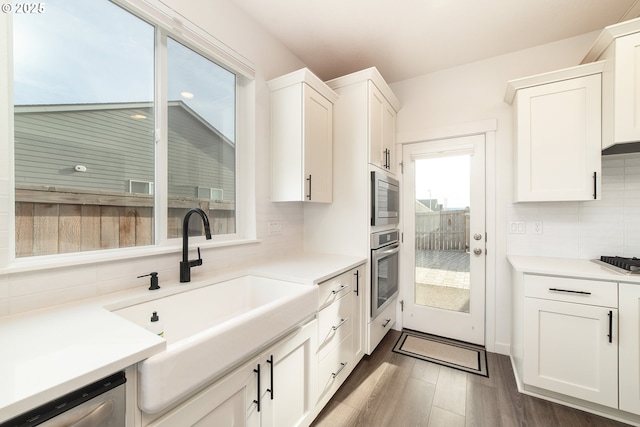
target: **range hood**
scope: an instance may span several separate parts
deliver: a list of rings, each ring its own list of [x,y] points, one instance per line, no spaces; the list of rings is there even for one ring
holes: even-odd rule
[[[636,153],[640,152],[640,142],[630,142],[628,143],[621,143],[613,145],[603,150],[602,151],[602,155],[627,154],[630,153]]]

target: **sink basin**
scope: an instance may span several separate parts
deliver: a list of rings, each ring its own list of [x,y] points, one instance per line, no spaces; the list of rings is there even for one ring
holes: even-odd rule
[[[138,363],[139,389],[138,403],[141,410],[154,414],[214,379],[315,313],[317,309],[317,287],[287,282],[251,275],[241,277],[115,310],[114,313],[145,328],[154,310],[164,325],[164,337],[167,342],[166,350]]]

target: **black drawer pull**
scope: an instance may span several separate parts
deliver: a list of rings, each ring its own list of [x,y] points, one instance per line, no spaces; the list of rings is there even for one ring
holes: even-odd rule
[[[609,327],[608,342],[611,343],[612,343],[613,333],[613,312],[611,309],[608,314],[609,320]]]
[[[556,292],[560,292],[577,294],[584,295],[591,295],[591,292],[583,291],[568,290],[564,289],[554,288],[549,288],[549,291]]]

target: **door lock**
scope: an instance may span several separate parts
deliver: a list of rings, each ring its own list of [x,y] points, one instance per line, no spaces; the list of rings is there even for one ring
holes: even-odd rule
[[[483,251],[481,248],[475,248],[473,252],[474,252],[475,255],[481,255]]]
[[[473,238],[478,241],[482,239],[482,235],[478,233],[477,233],[475,234],[474,234]]]

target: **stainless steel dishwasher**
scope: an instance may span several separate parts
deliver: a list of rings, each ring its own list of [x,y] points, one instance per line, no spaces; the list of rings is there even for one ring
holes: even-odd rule
[[[29,427],[33,426],[52,427],[125,427],[125,386],[126,378],[124,372],[119,372],[101,380],[38,407],[8,421],[1,423],[0,427]]]

